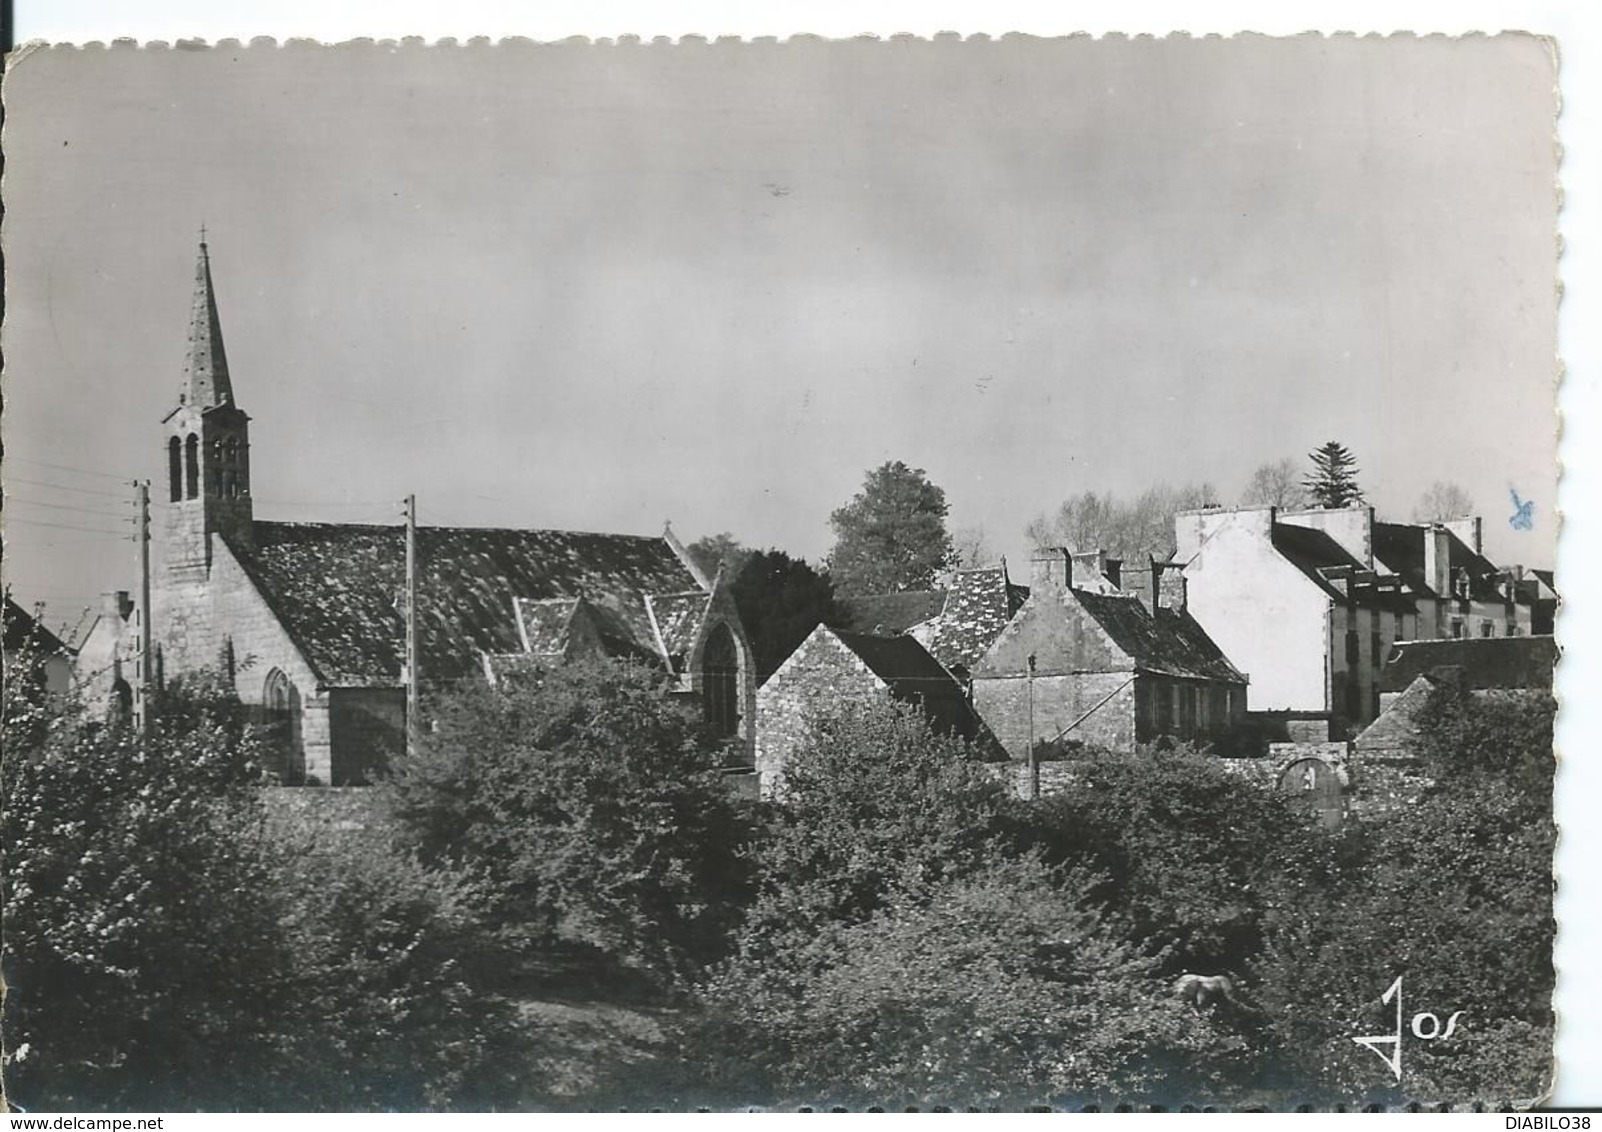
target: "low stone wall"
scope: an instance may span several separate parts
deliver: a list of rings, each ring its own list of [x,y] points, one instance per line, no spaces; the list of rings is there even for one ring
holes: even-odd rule
[[[332,832],[383,832],[387,827],[387,817],[378,801],[378,795],[372,789],[363,787],[264,787],[262,794],[268,827],[282,829],[325,829]]]

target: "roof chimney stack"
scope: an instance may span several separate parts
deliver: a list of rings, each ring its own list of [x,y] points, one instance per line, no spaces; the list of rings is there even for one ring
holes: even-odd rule
[[[1068,551],[1061,547],[1044,547],[1036,549],[1031,564],[1031,587],[1035,589],[1047,588],[1068,589],[1072,582],[1071,558]]]

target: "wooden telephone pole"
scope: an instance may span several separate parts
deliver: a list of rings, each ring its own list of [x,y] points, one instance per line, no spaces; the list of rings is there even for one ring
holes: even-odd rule
[[[139,622],[138,650],[135,660],[135,721],[141,734],[145,731],[147,723],[151,680],[150,675],[152,652],[150,542],[149,480],[134,482],[137,514],[137,541],[139,545],[139,565],[140,593],[137,615]]]
[[[416,500],[414,494],[409,494],[404,500],[405,528],[405,663],[404,676],[406,688],[406,744],[408,755],[417,754],[420,716],[419,695],[419,673],[417,631],[416,515]]]

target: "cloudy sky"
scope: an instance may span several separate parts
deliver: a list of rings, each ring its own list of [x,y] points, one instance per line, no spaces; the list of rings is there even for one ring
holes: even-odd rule
[[[119,540],[129,477],[163,477],[161,424],[180,386],[198,226],[207,225],[236,397],[251,417],[258,517],[394,522],[400,496],[415,491],[424,522],[655,532],[666,518],[687,538],[719,531],[816,559],[830,547],[828,517],[881,461],[906,460],[947,490],[953,527],[983,527],[995,552],[1023,556],[1025,523],[1071,494],[1207,481],[1232,501],[1255,465],[1339,438],[1358,454],[1371,503],[1401,519],[1434,479],[1460,483],[1482,508],[1493,557],[1550,566],[1555,495],[1554,60],[1535,39],[1306,39],[904,41],[761,44],[37,51],[6,76],[6,577],[20,600],[76,609],[104,588],[135,586],[133,544]],[[1510,490],[1535,503],[1533,532],[1512,531]]]

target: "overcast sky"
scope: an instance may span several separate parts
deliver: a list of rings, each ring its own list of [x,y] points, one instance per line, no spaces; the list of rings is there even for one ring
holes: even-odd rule
[[[817,560],[830,546],[829,516],[883,460],[906,460],[947,490],[953,527],[984,526],[996,552],[1024,556],[1023,525],[1073,493],[1209,481],[1231,502],[1256,464],[1341,439],[1358,455],[1371,503],[1401,519],[1434,479],[1459,482],[1482,508],[1493,558],[1551,565],[1555,492],[1554,67],[1538,40],[1090,40],[421,48],[43,51],[6,76],[6,577],[20,600],[78,607],[102,589],[135,587],[133,544],[116,540],[119,478],[163,479],[161,418],[177,402],[199,225],[206,224],[237,400],[251,416],[258,518],[389,522],[412,491],[424,522],[655,532],[668,517],[685,539],[720,531]],[[1535,530],[1512,531],[1510,489],[1534,504]]]

